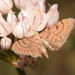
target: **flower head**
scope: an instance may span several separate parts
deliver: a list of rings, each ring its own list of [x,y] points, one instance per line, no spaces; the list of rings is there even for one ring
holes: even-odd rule
[[[14,58],[15,55],[13,53],[12,55],[9,53],[10,56],[8,57],[12,57],[10,61],[12,60],[14,62],[10,62],[15,65],[17,65],[15,66],[22,65],[22,67],[25,63],[27,64],[25,57],[27,58],[30,57],[28,60],[32,59],[32,58],[36,59],[38,57],[42,57],[43,55],[48,58],[48,54],[46,50],[46,49],[57,50],[62,46],[68,37],[70,33],[74,27],[75,21],[75,19],[71,18],[70,19],[66,19],[62,20],[62,22],[60,21],[58,22],[59,17],[58,4],[54,4],[51,6],[49,8],[48,12],[44,12],[46,11],[45,2],[47,0],[0,0],[0,45],[3,50],[13,49],[11,50],[15,52],[15,54],[19,56],[17,60],[14,59],[18,57],[16,57]],[[13,1],[16,7],[15,9],[19,11],[16,11],[12,9],[13,5]],[[2,16],[5,14],[7,14],[6,19]],[[21,56],[25,56],[23,58],[25,59],[21,60]],[[7,60],[8,62],[8,59]]]
[[[31,34],[31,32],[39,32],[42,31],[46,26],[48,26],[48,25],[50,26],[50,25],[52,25],[58,21],[58,18],[59,18],[59,13],[57,9],[58,6],[57,4],[55,4],[50,7],[50,10],[47,13],[44,11],[44,2],[41,2],[41,1],[37,0],[37,3],[36,6],[31,8],[31,5],[29,9],[22,9],[21,12],[19,13],[18,18],[19,20],[22,20],[24,22],[25,28],[27,32],[26,33],[25,35],[27,35],[27,34]],[[42,7],[40,3],[42,3]],[[31,35],[29,37],[31,37]],[[24,36],[27,37],[27,36]],[[40,5],[40,6],[39,5]],[[33,35],[33,34],[32,34]]]

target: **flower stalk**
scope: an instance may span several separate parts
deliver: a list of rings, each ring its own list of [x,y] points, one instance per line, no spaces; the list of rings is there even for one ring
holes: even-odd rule
[[[16,68],[16,69],[18,73],[18,75],[26,75],[25,70],[20,68]]]

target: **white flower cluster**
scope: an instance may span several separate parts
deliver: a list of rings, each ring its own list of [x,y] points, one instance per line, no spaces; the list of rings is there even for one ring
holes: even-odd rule
[[[54,24],[58,21],[59,17],[59,13],[57,9],[58,7],[58,5],[56,4],[54,4],[50,7],[48,12],[46,14],[45,9],[45,0],[0,0],[0,35],[2,38],[0,44],[2,48],[7,50],[8,49],[10,48],[11,44],[11,39],[7,37],[8,35],[12,33],[15,37],[20,39],[21,38],[30,37],[36,34],[36,32],[40,32],[41,31],[46,27]],[[15,14],[12,10],[13,4],[13,3],[13,1],[15,5],[20,11],[17,17]],[[4,14],[7,14],[7,19],[6,21],[3,17]]]

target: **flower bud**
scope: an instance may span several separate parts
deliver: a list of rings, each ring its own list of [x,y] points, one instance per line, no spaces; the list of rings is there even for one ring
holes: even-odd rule
[[[7,16],[7,21],[10,25],[12,29],[12,32],[15,27],[17,23],[17,18],[13,11],[11,10],[10,10]]]
[[[24,27],[22,26],[24,26],[21,20],[16,26],[13,31],[13,35],[17,38],[24,38]]]
[[[13,6],[12,0],[0,0],[0,12],[3,14],[5,14],[9,12],[9,9],[10,11]]]
[[[47,14],[48,25],[52,25],[56,23],[57,22],[59,18],[59,14],[58,9],[57,11],[58,6],[59,5],[55,4],[51,6]]]
[[[0,44],[2,49],[5,50],[9,49],[11,45],[11,39],[7,37],[3,37],[5,38],[2,38]]]
[[[0,34],[7,36],[8,35],[11,33],[11,26],[6,22],[1,13],[0,14]]]

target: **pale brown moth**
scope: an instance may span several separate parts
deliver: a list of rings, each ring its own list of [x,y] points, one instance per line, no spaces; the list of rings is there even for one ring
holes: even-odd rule
[[[42,54],[46,56],[47,58],[48,56],[48,55],[45,49],[47,48],[45,47],[49,47],[51,51],[52,50],[59,50],[63,45],[66,41],[66,40],[69,36],[74,27],[75,21],[75,19],[71,18],[66,18],[68,19],[64,19],[60,21],[55,24],[45,28],[44,30],[37,34],[32,37],[22,39],[15,42],[12,46],[12,50],[16,53],[20,55],[28,55],[34,57],[42,57]]]

